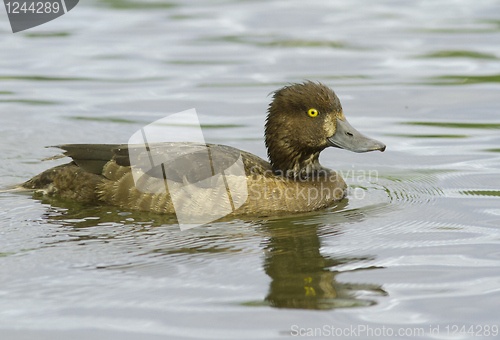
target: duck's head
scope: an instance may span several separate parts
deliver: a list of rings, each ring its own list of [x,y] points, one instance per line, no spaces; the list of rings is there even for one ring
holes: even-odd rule
[[[265,140],[269,158],[274,171],[287,176],[298,176],[302,174],[309,174],[322,168],[318,160],[320,151],[330,146],[341,148],[356,152],[365,152],[378,150],[384,151],[386,147],[383,143],[365,136],[360,133],[349,124],[344,115],[339,99],[331,89],[323,84],[307,81],[303,83],[286,86],[274,92],[273,99],[269,107],[265,130]]]

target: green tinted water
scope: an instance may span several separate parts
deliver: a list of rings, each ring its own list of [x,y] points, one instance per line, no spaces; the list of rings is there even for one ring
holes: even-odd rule
[[[499,117],[500,32],[498,22],[499,5],[494,2],[461,1],[373,2],[361,1],[266,1],[188,2],[86,1],[61,18],[28,31],[12,34],[4,11],[0,11],[0,132],[0,285],[0,338],[5,339],[102,339],[279,339],[319,328],[326,339],[331,328],[403,330],[401,338],[428,338],[478,338],[478,333],[453,332],[453,326],[473,326],[473,332],[498,326],[498,302],[500,292]],[[266,158],[262,132],[270,93],[283,85],[305,79],[320,80],[335,89],[350,123],[360,131],[387,144],[385,153],[356,154],[336,149],[325,150],[320,158],[323,165],[337,170],[351,187],[348,197],[336,206],[319,212],[268,219],[227,219],[181,232],[174,217],[85,205],[6,189],[66,160],[40,162],[58,151],[44,146],[72,143],[126,143],[135,130],[166,115],[196,107],[207,142],[228,144]],[[369,333],[359,332],[352,338],[372,338]]]

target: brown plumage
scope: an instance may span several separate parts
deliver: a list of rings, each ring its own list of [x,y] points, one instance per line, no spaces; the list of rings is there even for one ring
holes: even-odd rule
[[[329,146],[326,139],[335,133],[335,118],[343,118],[343,112],[339,99],[331,89],[319,83],[305,82],[306,83],[286,86],[274,92],[273,100],[269,106],[265,129],[265,142],[273,170],[291,176],[296,176],[323,169],[318,160],[320,152]],[[313,118],[307,115],[309,109],[318,109],[318,116]]]
[[[210,144],[204,145],[193,143],[170,143],[150,145],[150,150],[160,154],[167,149],[183,155],[176,164],[163,164],[140,174],[141,185],[136,186],[130,164],[129,152],[135,152],[127,145],[78,144],[57,146],[65,151],[64,155],[72,158],[73,162],[50,169],[25,182],[22,187],[83,202],[89,202],[119,206],[124,208],[161,213],[174,213],[174,207],[164,179],[169,179],[173,185],[197,185],[196,194],[183,193],[182,202],[183,208],[192,211],[216,209],[222,200],[221,195],[228,195],[234,202],[238,202],[240,191],[232,189],[246,185],[248,196],[241,206],[232,205],[232,214],[270,215],[280,213],[303,212],[317,210],[330,206],[345,196],[347,185],[337,173],[321,166],[318,159],[320,152],[328,146],[342,147],[358,152],[385,149],[385,145],[361,135],[349,125],[345,119],[339,99],[331,89],[321,83],[307,82],[286,86],[273,93],[273,100],[269,107],[265,128],[265,139],[270,163],[252,154],[227,146]],[[200,166],[199,159],[206,150],[220,165],[219,173],[232,164],[241,155],[245,174],[227,175],[216,180],[213,173]],[[203,189],[206,182],[223,181],[226,189],[223,193]],[[342,130],[343,135],[338,137],[337,130]],[[146,158],[149,154],[140,155]]]

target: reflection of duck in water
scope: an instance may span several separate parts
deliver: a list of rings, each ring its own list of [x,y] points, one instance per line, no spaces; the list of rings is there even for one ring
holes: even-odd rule
[[[165,233],[165,228],[149,228],[176,224],[175,220],[168,215],[156,215],[152,221],[150,214],[137,211],[132,212],[125,217],[140,221],[149,221],[144,225],[126,221],[118,208],[110,215],[109,208],[91,207],[82,210],[82,205],[74,202],[48,197],[46,203],[64,208],[64,212],[54,211],[51,207],[47,207],[46,219],[60,225],[61,221],[70,221],[77,232],[66,241],[82,243],[97,238],[103,242],[119,243],[131,239],[147,242],[141,246],[140,257],[171,255],[176,258],[174,263],[199,263],[199,256],[219,254],[224,259],[229,259],[238,254],[246,254],[248,243],[240,241],[254,238],[260,244],[265,253],[262,263],[263,270],[271,278],[266,296],[252,301],[242,301],[242,305],[251,306],[270,306],[280,308],[316,309],[321,310],[375,305],[381,296],[386,296],[387,292],[379,284],[365,283],[352,283],[337,279],[339,274],[356,271],[361,273],[382,268],[362,263],[375,259],[372,255],[364,253],[357,256],[329,255],[322,246],[323,239],[334,240],[342,236],[342,229],[356,222],[373,217],[371,209],[346,209],[348,202],[347,198],[326,213],[310,213],[304,215],[258,222],[253,221],[244,226],[239,222],[241,228],[231,228],[229,224],[220,224],[218,228],[208,228],[192,234],[180,232],[175,228],[168,229],[168,242],[161,238]],[[126,238],[117,238],[114,228],[95,228],[97,223],[105,225],[105,221],[128,227],[119,229],[119,233]],[[166,263],[170,263],[168,258],[154,262],[150,265],[163,267]],[[227,274],[223,271],[218,276],[223,281],[226,274],[232,275],[229,267]],[[340,269],[345,263],[357,269],[352,270]],[[150,243],[151,238],[163,241]],[[214,258],[201,257],[206,260]],[[85,218],[92,215],[92,219]],[[259,231],[256,237],[255,230]]]
[[[214,175],[214,168],[199,166],[201,154],[209,154],[220,163],[219,173],[241,156],[244,171],[238,175],[222,177],[226,188],[223,193],[235,202],[242,197],[241,204],[232,206],[234,214],[264,214],[312,211],[330,206],[345,196],[346,184],[336,172],[322,167],[319,162],[319,155],[322,150],[330,146],[361,152],[377,150],[384,151],[386,145],[359,134],[345,119],[339,99],[330,88],[318,83],[305,82],[284,87],[275,92],[269,108],[265,131],[265,137],[270,163],[254,155],[231,147],[211,144],[179,143],[146,146],[148,153],[144,152],[142,158],[147,159],[152,151],[160,154],[164,151],[184,155],[172,163],[162,163],[156,166],[156,171],[142,173],[141,181],[148,190],[138,189],[131,167],[130,153],[136,150],[125,145],[79,144],[59,146],[73,162],[50,169],[36,176],[22,185],[25,189],[34,189],[44,193],[80,201],[115,205],[123,208],[174,214],[170,185],[166,191],[164,178],[181,185],[200,183]],[[205,190],[186,197],[186,207],[194,211],[216,209],[221,199],[221,191]],[[245,196],[239,191],[230,190],[232,184],[240,188],[245,185]]]
[[[320,254],[320,240],[318,236],[318,223],[311,224],[307,223],[292,224],[284,220],[278,220],[267,224],[265,229],[271,233],[266,248],[267,252],[264,265],[265,271],[272,279],[266,301],[274,307],[287,308],[326,309],[349,307],[367,306],[375,304],[375,300],[360,297],[360,292],[369,293],[370,296],[383,296],[388,294],[379,285],[366,283],[357,284],[338,282],[334,279],[336,275],[346,271],[337,271],[331,268],[348,263],[370,260],[371,256],[359,257],[331,257]],[[364,268],[357,270],[368,270]],[[377,269],[373,267],[368,269]]]

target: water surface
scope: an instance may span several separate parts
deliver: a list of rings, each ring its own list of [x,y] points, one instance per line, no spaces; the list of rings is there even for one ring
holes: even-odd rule
[[[318,80],[332,87],[340,98],[347,118],[358,130],[387,144],[386,153],[353,154],[336,148],[323,151],[321,164],[339,171],[351,187],[349,197],[326,211],[269,219],[233,219],[182,232],[172,217],[122,210],[115,207],[96,207],[9,191],[0,192],[0,338],[5,339],[166,339],[281,339],[311,328],[337,327],[403,330],[401,338],[413,338],[423,328],[419,338],[473,339],[500,325],[498,307],[500,296],[500,77],[500,5],[495,1],[280,1],[88,1],[82,2],[66,16],[34,29],[12,35],[5,12],[0,10],[0,187],[4,189],[66,160],[40,162],[58,152],[43,146],[70,143],[124,143],[139,128],[170,113],[196,108],[208,142],[223,143],[266,157],[263,139],[263,128],[270,92],[286,84],[307,79]],[[476,332],[452,334],[455,326]],[[351,335],[360,339],[371,338],[367,332]]]

